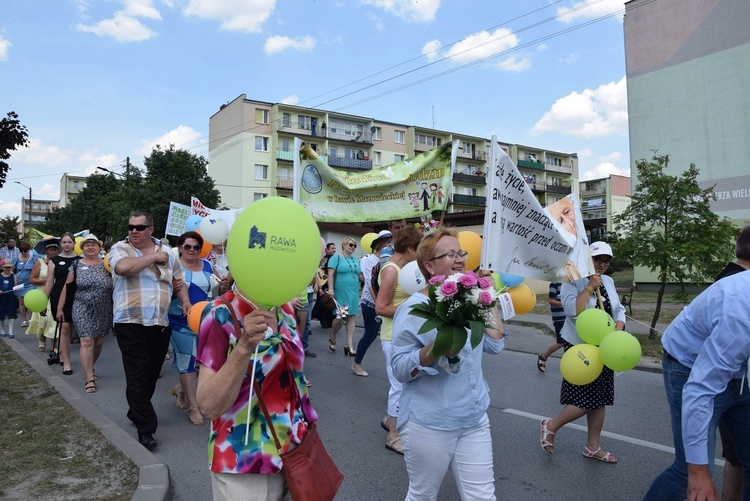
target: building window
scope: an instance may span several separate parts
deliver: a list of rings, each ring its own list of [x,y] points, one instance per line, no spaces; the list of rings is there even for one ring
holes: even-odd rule
[[[282,118],[282,126],[285,127],[291,127],[291,114],[289,113],[283,113]]]
[[[373,162],[376,165],[381,165],[382,159],[382,157],[381,152],[377,151],[374,151],[373,154],[374,155]]]
[[[417,144],[424,145],[430,147],[435,147],[439,145],[439,139],[435,136],[430,136],[422,134],[417,134],[415,139]]]
[[[262,151],[267,152],[269,147],[269,137],[257,136],[255,138],[255,150],[258,151]]]
[[[268,178],[268,165],[256,164],[255,165],[255,179],[262,180],[267,180]]]
[[[337,149],[335,146],[331,146],[329,150],[329,152],[330,156],[335,158],[337,155]]]
[[[394,154],[394,163],[403,162],[405,158],[405,155],[399,154]]]
[[[73,188],[74,190],[78,190],[79,188],[79,181],[75,180],[74,182],[73,180]]]
[[[257,109],[256,107],[256,123],[263,124],[268,124],[270,120],[270,114],[269,110],[263,109]]]
[[[311,121],[312,117],[303,115],[298,115],[298,128],[300,129],[309,130],[311,127]]]
[[[405,142],[405,131],[399,130],[395,130],[394,133],[394,142],[400,144],[404,144]]]
[[[284,151],[291,151],[291,141],[286,139],[285,139],[281,141],[281,150]]]
[[[279,167],[277,171],[277,177],[281,179],[292,179],[292,170],[288,167]]]
[[[547,165],[562,167],[562,159],[557,157],[547,156],[546,161]]]
[[[377,127],[373,128],[375,129],[373,133],[373,140],[381,140],[381,137],[382,131],[381,127]]]
[[[253,201],[256,202],[263,199],[267,197],[267,194],[265,193],[254,193],[253,196]]]
[[[332,133],[336,133],[337,131],[337,122],[335,121],[331,121],[330,124],[330,132]]]

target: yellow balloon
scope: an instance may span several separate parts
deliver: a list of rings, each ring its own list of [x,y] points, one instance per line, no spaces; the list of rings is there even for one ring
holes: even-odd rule
[[[506,291],[511,294],[512,302],[514,307],[515,313],[521,315],[531,312],[536,305],[537,301],[536,294],[530,287],[525,284],[521,284],[510,288]]]
[[[371,247],[372,243],[377,237],[377,233],[370,232],[362,236],[360,243],[363,250],[367,253],[371,253],[372,249]]]
[[[83,253],[82,245],[84,238],[79,236],[80,237],[75,237],[75,242],[73,250],[74,254],[78,255],[82,255]]]
[[[103,261],[103,263],[105,268],[107,271],[107,272],[111,273],[111,267],[109,261],[109,253],[108,253],[104,256]]]
[[[467,252],[466,261],[466,270],[474,270],[478,268],[480,263],[482,243],[482,238],[476,233],[469,231],[462,231],[458,233],[458,239],[461,249]]]
[[[593,382],[600,374],[603,368],[603,363],[599,354],[599,347],[587,344],[578,344],[567,350],[561,359],[560,366],[561,373],[564,379],[570,383],[576,385],[584,385]]]

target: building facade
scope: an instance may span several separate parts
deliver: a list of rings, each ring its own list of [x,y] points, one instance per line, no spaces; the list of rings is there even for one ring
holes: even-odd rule
[[[293,182],[294,138],[298,137],[311,146],[331,167],[364,171],[394,163],[430,150],[445,143],[457,140],[459,144],[448,214],[454,226],[481,228],[487,193],[486,179],[489,161],[490,139],[383,120],[285,104],[250,100],[242,94],[209,118],[209,161],[208,172],[221,192],[222,202],[231,207],[244,207],[267,196],[292,196]],[[577,155],[501,143],[503,149],[533,182],[532,189],[544,206],[568,194],[577,185],[578,167]],[[526,162],[530,155],[539,161]]]
[[[579,182],[580,193],[579,198],[584,225],[590,242],[602,240],[606,241],[609,233],[613,230],[613,219],[627,209],[631,201],[631,186],[629,177],[614,175],[607,177]]]
[[[61,208],[67,206],[86,186],[86,177],[80,176],[71,176],[66,173],[61,177],[60,184],[60,198],[59,205]]]
[[[22,227],[21,232],[24,238],[28,240],[29,230],[45,222],[47,217],[52,210],[60,206],[59,200],[46,200],[21,198],[21,215]]]

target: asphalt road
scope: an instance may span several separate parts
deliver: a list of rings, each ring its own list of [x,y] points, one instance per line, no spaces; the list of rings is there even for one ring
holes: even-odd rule
[[[654,477],[672,461],[672,437],[661,375],[652,363],[644,370],[635,370],[619,375],[616,381],[615,405],[608,408],[602,445],[619,458],[619,464],[611,465],[584,458],[581,453],[585,444],[585,421],[579,421],[557,433],[555,454],[548,455],[539,447],[539,421],[559,412],[559,358],[550,358],[546,375],[536,371],[536,357],[552,340],[532,327],[511,326],[506,351],[496,356],[484,356],[484,372],[491,390],[491,405],[488,412],[492,428],[497,498],[501,499],[530,500],[584,500],[605,498],[609,501],[641,499]],[[310,345],[319,356],[306,360],[306,374],[313,384],[309,394],[320,417],[319,430],[327,448],[345,476],[337,500],[396,500],[404,498],[408,483],[403,458],[384,447],[386,433],[378,425],[384,414],[388,385],[380,343],[376,339],[362,363],[370,374],[368,378],[357,377],[350,369],[353,358],[344,356],[342,350],[343,331],[339,335],[339,350],[332,354],[327,347],[327,333],[314,321]],[[159,442],[154,454],[169,466],[175,500],[211,500],[210,480],[206,460],[208,425],[194,426],[188,421],[187,412],[177,409],[169,390],[177,383],[177,373],[166,360],[154,401],[160,422],[156,437]],[[110,336],[106,339],[102,356],[97,365],[98,393],[83,394],[84,378],[78,362],[77,345],[72,346],[74,375],[63,378],[127,432],[135,437],[135,429],[127,419],[122,365],[116,339]],[[459,499],[450,472],[444,482],[438,499],[447,501]],[[15,340],[45,360],[47,353],[36,351],[36,338],[19,334]],[[719,485],[723,468],[717,467],[714,474]],[[61,373],[61,366],[48,367],[42,369]],[[354,339],[359,339],[362,331],[359,327]]]

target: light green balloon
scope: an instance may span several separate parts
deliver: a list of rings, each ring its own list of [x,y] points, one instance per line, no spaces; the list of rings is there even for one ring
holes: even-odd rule
[[[229,268],[235,281],[243,293],[261,306],[269,307],[283,304],[295,298],[310,282],[317,270],[320,257],[321,238],[316,222],[304,208],[290,199],[279,197],[267,197],[250,205],[239,214],[230,231],[227,243],[227,256]]]
[[[642,351],[640,343],[636,337],[625,331],[615,331],[606,335],[600,344],[600,355],[603,362],[606,366],[614,371],[623,372],[633,369],[638,363],[642,355]]]
[[[578,335],[584,342],[593,345],[599,345],[601,341],[606,335],[615,330],[615,323],[611,316],[603,310],[596,308],[589,308],[578,315],[575,325],[575,328]]]
[[[603,364],[599,354],[599,348],[589,344],[578,344],[568,349],[561,358],[560,369],[563,378],[570,383],[576,385],[584,385],[593,382],[600,374],[603,368]]]
[[[40,290],[36,289],[32,289],[24,295],[24,304],[26,308],[30,311],[35,312],[39,312],[43,311],[47,308],[48,300],[47,296]]]

